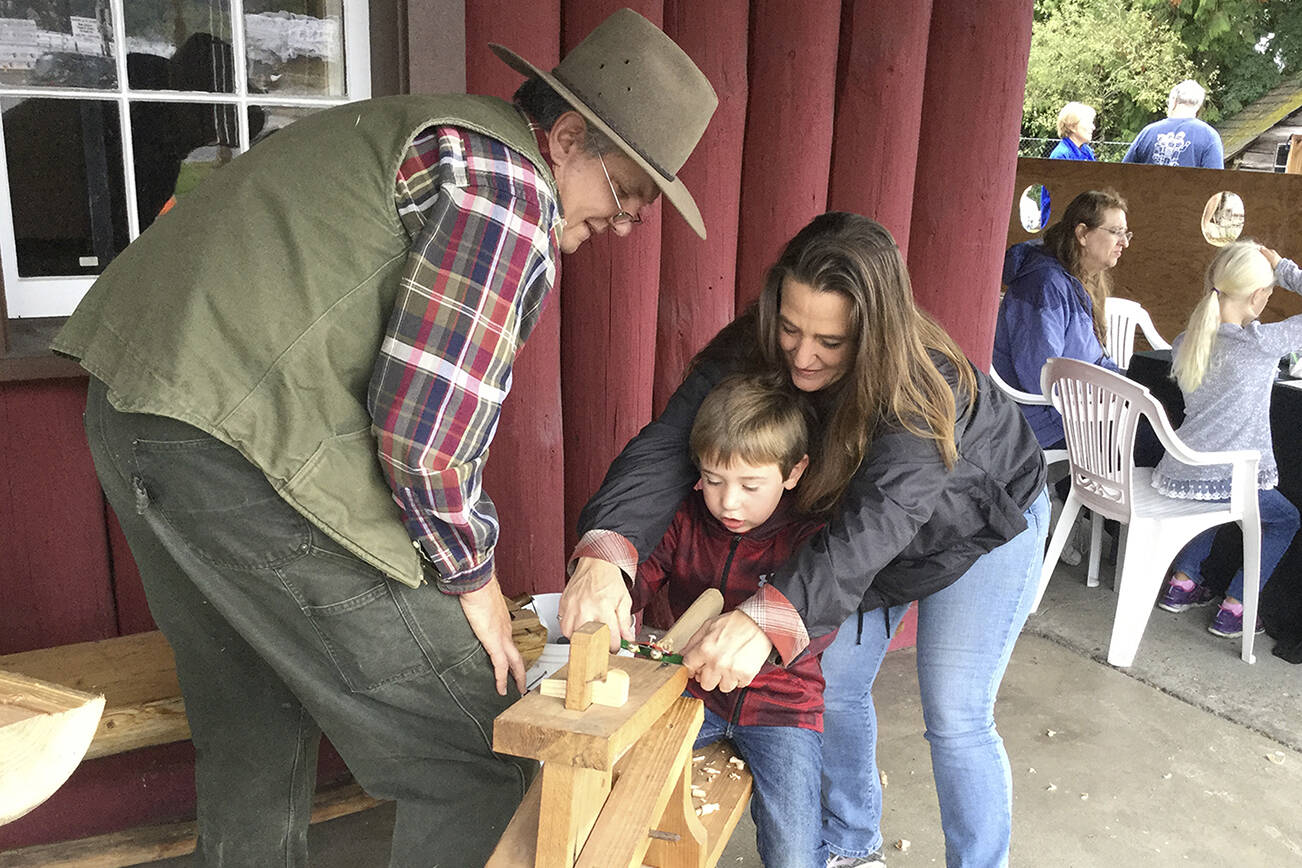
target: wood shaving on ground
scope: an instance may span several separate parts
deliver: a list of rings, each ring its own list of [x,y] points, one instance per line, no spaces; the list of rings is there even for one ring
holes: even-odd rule
[[[1050,783],[1045,789],[1049,792],[1055,792],[1057,789],[1056,784]]]
[[[734,766],[740,770],[745,768],[745,762],[738,757],[734,756],[728,760],[728,764]]]
[[[1281,751],[1275,751],[1265,756],[1273,763],[1278,764],[1283,764],[1285,761],[1285,754]]]
[[[696,755],[692,757],[692,762],[694,763],[703,761],[706,757],[703,755]]]
[[[1081,793],[1079,798],[1083,801],[1089,799],[1089,794],[1087,793]]]
[[[896,841],[894,845],[895,849],[903,853],[908,851],[911,845],[911,841],[903,838]]]
[[[706,794],[705,790],[700,787],[693,785],[690,791],[692,797],[699,798],[704,798]]]
[[[1045,731],[1046,736],[1051,738],[1057,735],[1057,731],[1050,729]]]
[[[733,772],[728,773],[728,778],[731,780],[737,781],[741,780],[741,776],[737,773]]]
[[[705,816],[713,813],[719,811],[719,805],[716,803],[706,803],[696,809],[695,813],[699,816]]]
[[[705,774],[712,776],[710,777],[716,776],[721,773],[719,769],[711,766],[707,766],[702,769]]]
[[[883,770],[879,769],[879,778],[881,787],[884,789],[888,786],[888,778],[887,773]]]

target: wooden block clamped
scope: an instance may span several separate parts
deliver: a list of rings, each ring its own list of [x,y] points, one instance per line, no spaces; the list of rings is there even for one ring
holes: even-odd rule
[[[591,689],[590,693],[592,704],[618,708],[628,702],[630,679],[628,672],[621,669],[610,669],[603,680],[589,682]],[[543,696],[564,699],[567,694],[568,679],[551,678],[543,680],[540,684],[540,691]]]

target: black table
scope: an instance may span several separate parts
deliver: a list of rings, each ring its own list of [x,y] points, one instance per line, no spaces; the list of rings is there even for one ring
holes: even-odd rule
[[[1261,595],[1259,611],[1269,634],[1281,645],[1302,643],[1302,535],[1301,531],[1280,562]],[[1302,389],[1278,383],[1274,387],[1271,404],[1271,426],[1279,477],[1278,490],[1296,505],[1302,505]],[[1184,401],[1178,386],[1170,377],[1171,355],[1169,350],[1135,352],[1126,375],[1147,387],[1162,404],[1173,427],[1177,429],[1184,419]],[[1237,525],[1225,525],[1218,534],[1213,553],[1203,567],[1206,584],[1214,590],[1223,591],[1233,574],[1242,565],[1242,541]]]

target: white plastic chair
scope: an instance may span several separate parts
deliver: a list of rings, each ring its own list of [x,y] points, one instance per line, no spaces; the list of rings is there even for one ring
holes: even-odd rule
[[[1092,518],[1090,548],[1087,572],[1087,586],[1092,587],[1098,586],[1102,551],[1103,518],[1096,514]],[[1019,390],[1010,385],[999,376],[992,364],[989,375],[999,389],[1019,404],[1051,406],[1050,400],[1043,395]],[[1058,462],[1067,462],[1067,449],[1043,449],[1046,466],[1051,466]]]
[[[1157,331],[1148,312],[1136,301],[1109,296],[1105,303],[1106,341],[1105,351],[1122,370],[1127,369],[1133,352],[1136,329],[1140,329],[1153,349],[1170,349],[1170,345]]]
[[[1076,360],[1051,358],[1042,370],[1042,388],[1063,417],[1072,487],[1048,548],[1033,611],[1037,609],[1080,507],[1121,523],[1144,544],[1120,547],[1116,610],[1107,659],[1112,666],[1131,666],[1167,569],[1180,549],[1198,533],[1222,523],[1234,522],[1242,526],[1244,543],[1244,581],[1242,659],[1252,664],[1260,569],[1261,530],[1257,492],[1258,450],[1201,452],[1190,449],[1174,433],[1162,407],[1146,387],[1097,366]],[[1168,455],[1190,465],[1232,464],[1232,489],[1229,504],[1163,497],[1152,486],[1153,469],[1134,466],[1133,449],[1139,416],[1146,415]]]

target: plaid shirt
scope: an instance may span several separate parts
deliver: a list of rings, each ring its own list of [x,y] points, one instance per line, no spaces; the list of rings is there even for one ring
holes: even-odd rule
[[[537,321],[558,273],[561,208],[532,163],[500,142],[468,130],[440,126],[426,130],[413,141],[399,169],[394,193],[398,214],[412,240],[398,295],[371,379],[368,401],[381,464],[410,535],[445,593],[464,593],[483,587],[493,576],[492,553],[500,530],[495,508],[482,487],[482,472],[504,400],[510,388],[513,359]]]

